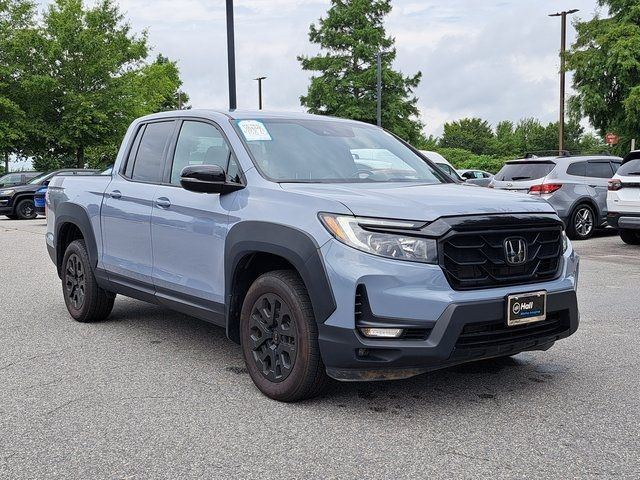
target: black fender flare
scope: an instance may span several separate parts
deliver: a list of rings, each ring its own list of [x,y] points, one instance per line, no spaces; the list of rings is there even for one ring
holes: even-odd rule
[[[323,323],[336,309],[336,303],[323,260],[317,243],[313,237],[302,230],[281,224],[259,221],[246,221],[238,223],[231,227],[226,238],[225,247],[225,303],[228,335],[230,325],[232,321],[230,309],[234,292],[235,278],[238,266],[242,259],[253,253],[266,253],[276,255],[283,258],[293,265],[301,277],[306,287],[311,301],[317,323]]]
[[[59,274],[64,254],[63,246],[60,241],[62,228],[68,224],[72,224],[78,228],[83,236],[88,253],[92,269],[95,270],[98,262],[98,250],[94,232],[90,221],[88,212],[78,204],[65,202],[57,205],[55,212],[55,230],[56,264]]]

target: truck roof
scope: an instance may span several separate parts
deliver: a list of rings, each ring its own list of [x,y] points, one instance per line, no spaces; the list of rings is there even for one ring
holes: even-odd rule
[[[174,117],[178,116],[183,117],[201,117],[209,118],[213,120],[219,120],[226,118],[235,120],[269,118],[278,119],[307,119],[328,120],[355,123],[363,123],[357,121],[322,115],[317,115],[301,112],[290,112],[259,110],[232,110],[200,109],[192,109],[188,110],[180,110],[161,112],[148,115],[138,120],[148,120],[158,118]]]

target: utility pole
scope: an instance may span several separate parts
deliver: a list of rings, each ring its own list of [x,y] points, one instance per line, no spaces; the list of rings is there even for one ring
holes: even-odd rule
[[[376,57],[377,57],[377,124],[380,128],[382,125],[382,70],[381,53],[378,53]]]
[[[182,91],[180,90],[179,89],[177,93],[178,95],[178,110],[182,110],[183,109],[182,96]]]
[[[578,9],[571,9],[573,10],[564,11],[548,15],[551,17],[561,17],[561,37],[560,60],[560,102],[559,125],[559,148],[560,152],[564,150],[564,129],[565,107],[565,63],[566,41],[566,25],[567,15],[575,13],[579,11]]]
[[[235,54],[234,29],[233,4],[233,0],[226,0],[227,39],[228,61],[228,72],[229,94],[229,109],[234,111],[237,107],[236,90]]]
[[[258,100],[259,110],[263,110],[263,102],[262,85],[262,81],[266,79],[268,77],[264,76],[259,77],[254,79],[258,82]]]

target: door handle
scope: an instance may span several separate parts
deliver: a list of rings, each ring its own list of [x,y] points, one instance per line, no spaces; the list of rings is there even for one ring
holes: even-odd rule
[[[161,208],[168,208],[172,205],[171,204],[170,200],[164,197],[163,197],[156,199],[156,205]]]
[[[122,195],[120,191],[119,190],[115,190],[111,192],[110,192],[109,196],[114,199],[120,199]]]

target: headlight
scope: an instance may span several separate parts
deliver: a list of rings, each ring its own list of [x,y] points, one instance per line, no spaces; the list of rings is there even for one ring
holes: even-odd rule
[[[563,255],[564,254],[568,248],[569,244],[569,240],[564,230],[562,233]]]
[[[6,190],[0,190],[0,196],[8,196],[12,195],[15,191],[14,189],[8,189]]]
[[[436,240],[414,236],[412,230],[418,235],[420,228],[424,223],[358,217],[321,213],[319,217],[326,228],[336,239],[347,245],[370,254],[401,260],[434,264],[438,261]]]

